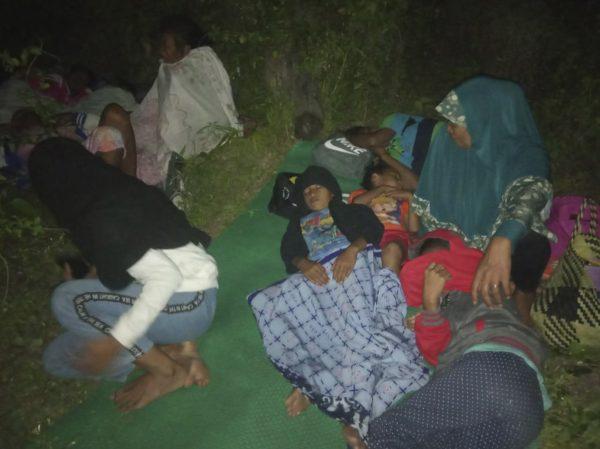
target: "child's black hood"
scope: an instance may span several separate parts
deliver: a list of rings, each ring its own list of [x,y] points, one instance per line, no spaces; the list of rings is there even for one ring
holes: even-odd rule
[[[282,240],[280,249],[282,258],[284,262],[288,273],[295,273],[297,269],[293,263],[294,258],[307,256],[309,252],[301,230],[300,219],[311,212],[304,200],[303,192],[306,187],[317,184],[326,188],[334,195],[329,204],[329,210],[336,226],[351,243],[362,237],[369,243],[378,244],[383,234],[383,226],[371,209],[367,206],[359,204],[345,204],[342,200],[342,194],[341,189],[336,179],[327,169],[317,166],[309,166],[298,178],[295,189],[296,202],[299,208],[292,216]]]
[[[300,216],[303,216],[311,212],[305,202],[303,194],[305,189],[312,185],[320,185],[326,188],[332,193],[334,198],[332,201],[341,202],[342,198],[342,194],[341,189],[335,177],[326,169],[322,167],[312,165],[307,168],[299,177],[296,183],[295,192],[296,199],[300,212]]]

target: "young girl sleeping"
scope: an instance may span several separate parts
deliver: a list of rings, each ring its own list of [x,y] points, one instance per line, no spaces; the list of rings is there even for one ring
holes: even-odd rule
[[[414,334],[404,327],[406,305],[397,274],[400,248],[390,243],[383,254],[374,245],[380,241],[383,227],[370,208],[362,205],[346,205],[341,200],[341,191],[334,177],[325,169],[311,165],[297,180],[298,211],[291,219],[281,243],[282,258],[291,276],[251,295],[249,299],[261,333],[267,354],[276,367],[295,387],[286,404],[289,415],[296,416],[312,402],[328,415],[344,423],[344,435],[352,447],[361,447],[370,420],[379,415],[406,393],[418,389],[427,382],[428,374],[415,345]]]
[[[383,233],[383,226],[372,212],[365,206],[343,204],[341,191],[337,182],[331,173],[322,167],[310,166],[298,180],[297,189],[299,209],[290,222],[281,243],[281,255],[289,273],[300,271],[312,282],[318,285],[328,284],[329,278],[324,268],[318,261],[328,254],[339,249],[344,250],[335,260],[332,271],[333,279],[338,282],[343,282],[354,267],[357,255],[368,243],[377,244]]]

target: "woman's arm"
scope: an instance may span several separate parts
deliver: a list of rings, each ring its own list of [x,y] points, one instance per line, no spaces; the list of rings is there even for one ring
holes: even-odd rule
[[[131,348],[139,338],[143,336],[182,282],[182,276],[175,264],[160,251],[150,250],[129,269],[129,273],[137,280],[143,284],[142,291],[131,308],[121,316],[110,331],[110,335],[91,341],[86,347],[78,362],[81,369],[91,373],[101,373],[122,348]]]
[[[472,298],[475,303],[481,297],[488,306],[499,306],[504,298],[511,294],[513,289],[510,282],[511,260],[511,255],[520,239],[526,234],[529,229],[539,230],[543,229],[542,212],[552,199],[552,186],[545,178],[531,176],[526,176],[516,180],[507,187],[499,207],[498,227],[486,250],[483,258],[477,270],[472,288]]]

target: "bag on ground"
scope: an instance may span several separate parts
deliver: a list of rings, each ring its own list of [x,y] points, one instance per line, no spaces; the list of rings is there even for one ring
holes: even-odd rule
[[[275,214],[289,219],[298,206],[294,201],[294,195],[295,183],[300,173],[284,172],[277,174],[275,181],[271,198],[268,204],[268,211]]]
[[[574,344],[581,344],[587,346],[600,346],[600,238],[597,233],[598,205],[590,199],[582,199],[571,237],[552,274],[546,284],[542,286],[533,307],[532,316],[541,329],[548,343],[555,348],[565,349]]]

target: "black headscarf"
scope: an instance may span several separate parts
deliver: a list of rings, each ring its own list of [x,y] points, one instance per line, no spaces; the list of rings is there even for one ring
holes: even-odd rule
[[[293,273],[298,270],[291,261],[296,257],[304,257],[308,255],[309,251],[301,232],[300,219],[304,216],[312,212],[304,200],[303,191],[311,185],[320,185],[328,189],[334,195],[328,206],[335,224],[349,241],[352,242],[362,237],[369,243],[378,244],[383,234],[383,226],[373,212],[368,206],[356,204],[345,204],[342,200],[342,192],[336,179],[327,169],[317,166],[309,166],[297,179],[295,190],[297,210],[291,218],[281,242],[280,252],[288,273]]]
[[[70,231],[72,239],[87,260],[97,268],[99,278],[108,288],[122,289],[132,280],[126,271],[150,249],[171,249],[191,243],[202,243],[206,248],[211,237],[189,224],[183,212],[176,208],[160,190],[122,172],[89,153],[83,146],[73,140],[62,138],[52,138],[40,142],[31,153],[28,164],[32,184],[39,197],[55,216],[59,224]]]

